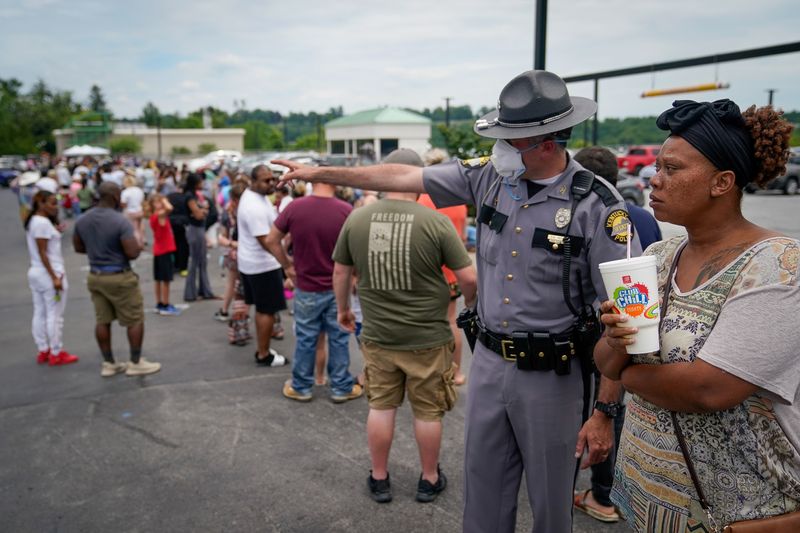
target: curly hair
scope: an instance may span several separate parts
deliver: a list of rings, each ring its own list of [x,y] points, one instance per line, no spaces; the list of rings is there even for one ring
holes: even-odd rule
[[[782,116],[784,111],[775,111],[772,106],[757,107],[753,105],[742,113],[746,124],[754,143],[754,156],[757,163],[757,172],[751,181],[762,189],[772,180],[785,172],[787,162],[790,155],[789,144],[793,126]]]

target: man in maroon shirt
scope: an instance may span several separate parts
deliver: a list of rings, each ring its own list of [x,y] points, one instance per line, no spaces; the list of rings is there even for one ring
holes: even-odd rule
[[[335,186],[324,184],[314,184],[312,195],[298,199],[288,204],[275,221],[267,237],[267,250],[276,258],[291,277],[296,271],[294,306],[296,344],[291,380],[287,380],[282,390],[285,397],[299,401],[308,401],[312,399],[316,345],[321,330],[327,333],[329,353],[328,370],[333,402],[340,403],[360,397],[364,391],[349,372],[349,333],[340,328],[337,322],[337,308],[332,283],[333,264],[332,255],[339,233],[352,207],[334,196]],[[282,246],[282,240],[288,232],[292,234],[293,262],[289,260]]]

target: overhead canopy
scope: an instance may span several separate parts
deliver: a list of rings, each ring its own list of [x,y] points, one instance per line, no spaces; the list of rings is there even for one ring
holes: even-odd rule
[[[102,156],[109,155],[109,150],[105,148],[87,145],[75,145],[65,150],[63,155],[68,157],[83,156]]]

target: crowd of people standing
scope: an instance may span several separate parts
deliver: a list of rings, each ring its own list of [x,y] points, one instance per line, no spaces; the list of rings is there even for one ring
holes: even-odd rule
[[[123,165],[68,162],[36,180],[21,175],[18,184],[31,258],[29,278],[34,304],[33,332],[38,362],[58,366],[78,361],[60,342],[67,285],[60,248],[59,195],[69,199],[73,191],[64,176],[77,173],[82,187],[94,182],[91,206],[74,190],[79,208],[61,204],[61,212],[77,214],[72,246],[89,258],[88,288],[95,307],[102,376],[151,374],[161,366],[142,357],[144,326],[141,290],[130,263],[146,247],[142,221],[148,218],[153,234],[153,264],[158,314],[177,314],[168,297],[173,271],[186,272],[184,300],[216,299],[208,277],[208,231],[222,214],[223,271],[231,277],[215,318],[227,320],[229,341],[240,346],[249,342],[249,306],[255,306],[255,364],[268,368],[292,364],[292,376],[281,387],[286,399],[312,401],[322,333],[326,334],[330,399],[339,404],[366,395],[369,406],[366,428],[371,464],[366,488],[378,504],[393,500],[388,463],[397,409],[408,397],[421,464],[416,501],[433,502],[448,484],[439,460],[443,416],[455,405],[460,368],[455,341],[463,327],[473,355],[466,410],[463,531],[515,531],[518,490],[524,475],[536,532],[571,532],[574,508],[603,521],[625,520],[638,531],[718,531],[727,525],[754,531],[796,531],[800,524],[800,370],[797,357],[800,333],[773,318],[795,316],[800,298],[800,241],[748,222],[741,212],[742,190],[750,184],[764,185],[785,169],[791,126],[770,107],[742,111],[732,101],[676,101],[656,122],[668,135],[657,160],[650,205],[659,220],[684,225],[688,234],[663,241],[649,214],[629,208],[614,187],[615,172],[604,172],[605,151],[591,150],[570,157],[565,148],[573,128],[597,112],[593,101],[570,96],[562,79],[547,71],[528,71],[512,79],[501,91],[497,108],[475,122],[475,133],[495,140],[492,157],[425,166],[417,154],[401,148],[380,164],[360,169],[275,161],[289,171],[280,179],[268,164],[256,166],[248,176],[228,167],[192,172],[151,164],[153,189]],[[660,299],[660,350],[642,355],[626,352],[638,330],[627,325],[599,276],[598,264],[644,254],[655,257]],[[444,215],[417,203],[422,192],[433,207],[476,206],[477,274],[466,251],[458,214]],[[271,347],[278,319],[293,296],[297,342],[292,360]],[[109,324],[115,320],[128,329],[130,363],[117,363],[111,351]],[[576,469],[599,464],[591,491],[574,493]],[[364,356],[363,373],[350,373],[349,334],[356,334]],[[281,184],[301,180],[310,196],[290,202]],[[452,310],[461,291],[466,309],[455,321]],[[384,191],[384,196],[352,192],[364,188]]]

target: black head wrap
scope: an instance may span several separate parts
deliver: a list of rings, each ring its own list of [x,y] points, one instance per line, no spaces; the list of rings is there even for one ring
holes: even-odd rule
[[[678,100],[673,102],[673,107],[663,112],[655,122],[658,127],[684,139],[700,152],[719,170],[730,170],[735,173],[737,186],[743,187],[755,177],[757,170],[757,163],[754,156],[754,145],[739,107],[730,99],[722,99],[712,102],[697,102],[689,100]]]

